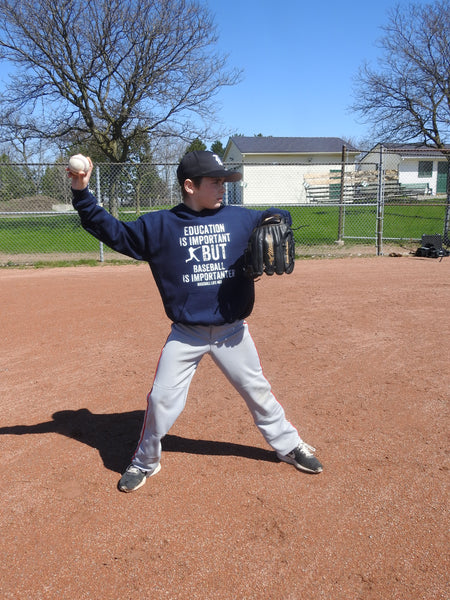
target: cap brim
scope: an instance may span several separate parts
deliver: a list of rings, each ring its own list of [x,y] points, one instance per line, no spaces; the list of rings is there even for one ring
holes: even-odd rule
[[[219,170],[206,173],[202,176],[209,177],[213,177],[224,178],[226,182],[234,182],[238,181],[242,179],[242,173],[236,171]]]

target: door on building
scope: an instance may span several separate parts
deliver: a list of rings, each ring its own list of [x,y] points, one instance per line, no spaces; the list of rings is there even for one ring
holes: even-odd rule
[[[446,193],[447,187],[447,179],[450,162],[446,160],[447,161],[442,161],[438,162],[437,184],[436,191],[437,194],[442,194]]]

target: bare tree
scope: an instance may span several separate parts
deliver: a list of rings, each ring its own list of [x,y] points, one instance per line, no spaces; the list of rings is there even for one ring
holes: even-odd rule
[[[15,67],[8,86],[0,96],[0,137],[4,142],[17,136],[17,132],[29,139],[44,139],[57,142],[67,140],[67,145],[88,143],[97,147],[106,160],[118,163],[129,160],[132,149],[139,145],[139,140],[176,136],[192,139],[196,135],[206,135],[201,126],[214,115],[216,93],[223,87],[236,84],[240,79],[240,71],[227,69],[227,57],[215,51],[217,36],[212,17],[202,0],[39,0],[0,0],[0,60],[7,60]]]
[[[377,69],[365,64],[361,67],[356,81],[357,85],[353,109],[372,125],[372,135],[382,141],[417,142],[440,149],[447,158],[447,202],[443,234],[445,243],[450,244],[450,153],[448,144],[450,136],[450,0],[440,0],[429,4],[414,4],[399,6],[390,11],[388,24],[382,28],[385,34],[379,42],[382,53]]]
[[[376,69],[366,63],[362,66],[356,79],[355,99],[352,109],[359,113],[367,123],[371,123],[373,136],[381,140],[406,142],[416,141],[438,148],[444,148],[450,134],[450,0],[441,0],[428,4],[414,4],[398,6],[389,12],[388,24],[382,28],[385,34],[378,43],[383,53]]]

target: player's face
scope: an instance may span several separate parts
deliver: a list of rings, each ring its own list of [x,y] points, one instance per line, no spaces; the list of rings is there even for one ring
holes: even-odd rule
[[[221,206],[225,189],[224,185],[225,181],[224,178],[203,177],[199,187],[192,186],[191,192],[189,196],[189,205],[193,210],[198,211],[206,209],[216,209]]]

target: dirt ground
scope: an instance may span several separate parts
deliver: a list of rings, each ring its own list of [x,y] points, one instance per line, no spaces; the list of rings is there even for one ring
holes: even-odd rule
[[[161,472],[134,494],[122,494],[115,487],[137,440],[158,357],[170,328],[147,265],[0,270],[1,335],[0,360],[0,448],[3,465],[0,523],[0,595],[1,599],[60,600],[168,599],[173,600],[435,600],[448,598],[449,549],[448,526],[448,447],[450,258],[382,257],[298,261],[293,275],[264,277],[257,284],[257,303],[249,322],[265,372],[276,395],[304,439],[315,446],[325,469],[321,475],[307,475],[277,460],[253,424],[243,402],[207,356],[194,378],[186,408],[165,440]]]

